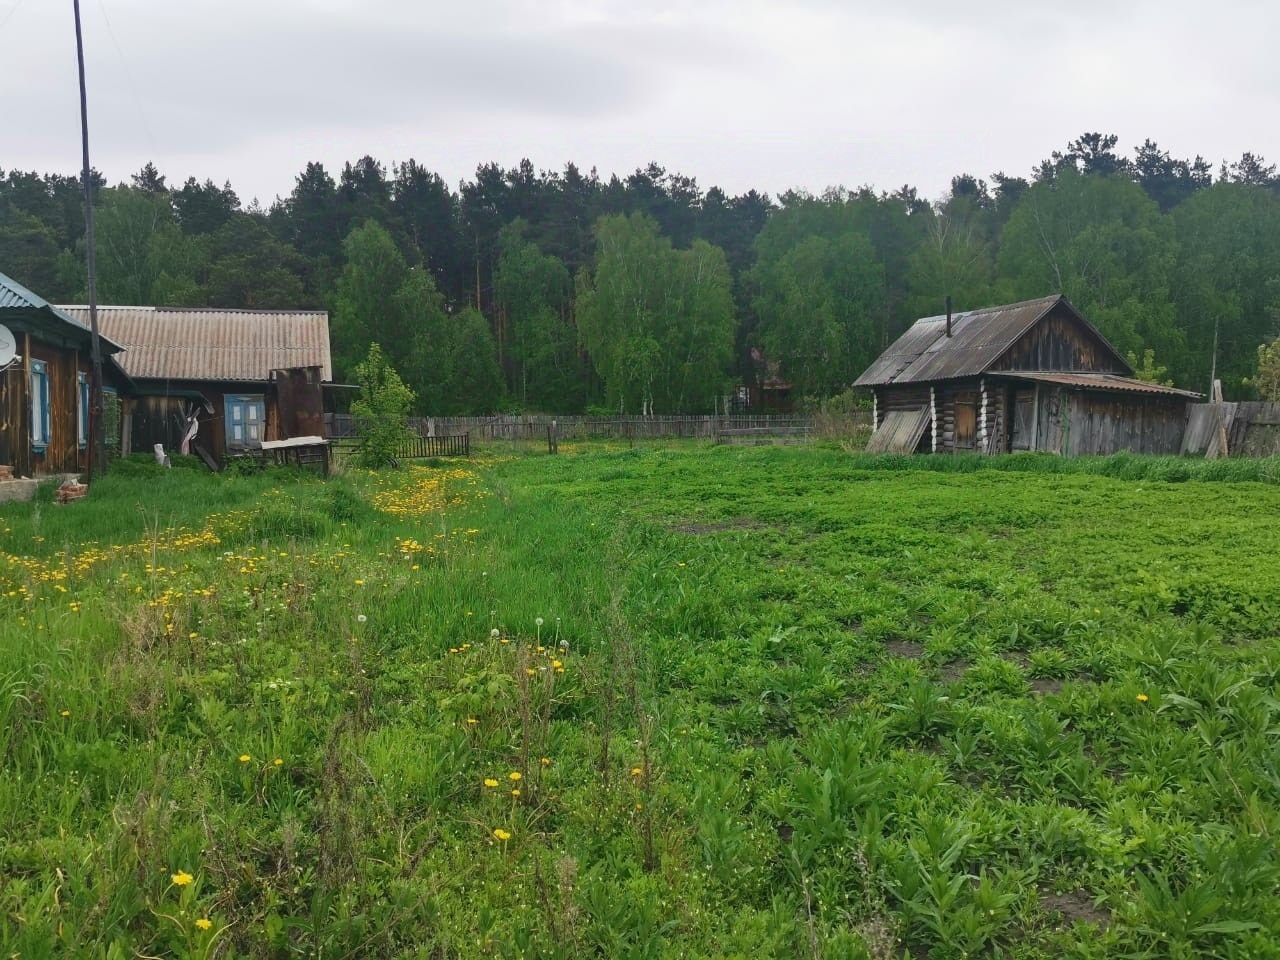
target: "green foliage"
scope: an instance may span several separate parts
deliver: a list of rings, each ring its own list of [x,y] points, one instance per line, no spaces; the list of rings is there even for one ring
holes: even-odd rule
[[[642,215],[604,217],[596,224],[597,254],[595,271],[579,273],[577,307],[579,333],[604,384],[609,404],[625,412],[679,412],[712,409],[715,398],[722,392],[733,346],[733,309],[730,274],[723,252],[700,239],[687,250],[677,250],[660,233],[656,222]]]
[[[204,253],[197,241],[184,235],[176,222],[167,196],[128,187],[120,187],[104,191],[96,219],[97,243],[98,292],[100,303],[182,305],[203,303],[196,277],[204,264]]]
[[[378,955],[858,957],[1271,957],[1280,927],[1277,782],[1280,573],[1271,561],[1280,529],[1280,487],[1209,473],[1222,462],[1191,462],[1204,497],[1162,480],[1158,458],[854,458],[835,448],[732,448],[690,443],[662,449],[578,452],[319,478],[289,471],[234,477],[127,461],[74,506],[0,504],[0,945],[21,957]]]
[[[574,332],[567,319],[571,311],[572,286],[569,274],[563,262],[540,251],[535,244],[525,238],[526,224],[518,219],[503,230],[499,263],[495,278],[495,299],[510,341],[513,396],[522,406],[542,410],[573,412],[582,403],[580,362]]]
[[[1168,367],[1155,364],[1155,351],[1151,348],[1145,348],[1140,362],[1134,351],[1129,351],[1126,356],[1129,366],[1133,369],[1135,378],[1147,382],[1156,383],[1166,386],[1173,386],[1173,380],[1167,379]]]
[[[884,274],[869,239],[853,232],[831,239],[808,237],[776,261],[758,266],[754,277],[759,293],[754,306],[761,319],[761,340],[769,358],[779,361],[781,374],[802,396],[824,396],[850,383],[874,358],[875,331],[883,308]]]
[[[954,176],[946,194],[931,203],[908,185],[891,192],[833,187],[819,195],[787,190],[775,200],[752,189],[736,196],[655,163],[606,179],[568,163],[561,171],[485,163],[456,189],[412,158],[388,168],[366,155],[333,170],[312,161],[270,208],[242,204],[231,184],[188,178],[179,188],[148,163],[124,186],[108,187],[97,174],[99,291],[103,301],[255,308],[330,308],[336,373],[347,380],[371,342],[379,342],[417,396],[415,414],[488,412],[510,403],[526,409],[692,412],[710,408],[729,385],[755,382],[777,366],[814,400],[845,387],[912,319],[940,313],[949,295],[957,311],[1062,290],[1125,352],[1153,348],[1177,384],[1204,386],[1214,360],[1229,397],[1248,396],[1257,345],[1275,339],[1280,308],[1280,184],[1273,165],[1251,152],[1213,172],[1202,158],[1178,158],[1147,139],[1126,158],[1113,134],[1085,132],[1039,164],[1032,181],[1004,174]],[[82,191],[77,177],[0,170],[0,265],[54,303],[85,299]],[[445,360],[461,312],[469,306],[484,315],[501,385],[491,389],[491,364],[459,375],[486,393],[457,392],[455,372]],[[606,226],[612,253],[645,265],[634,292],[609,262],[595,227],[602,219],[647,222],[647,228]]]
[[[1263,400],[1280,401],[1280,338],[1271,343],[1259,345],[1257,352],[1257,366],[1255,376],[1246,380],[1247,384],[1255,389]]]
[[[1014,299],[1028,299],[1060,291],[1122,352],[1140,350],[1147,344],[1184,374],[1187,368],[1187,335],[1175,325],[1169,287],[1177,255],[1173,227],[1138,185],[1127,179],[1083,174],[1068,165],[1029,189],[1011,214],[1000,242],[999,267]]]
[[[356,365],[355,373],[360,389],[359,397],[351,405],[351,412],[356,416],[359,432],[358,460],[363,466],[378,467],[394,462],[399,450],[411,435],[406,421],[413,401],[413,393],[404,383],[384,355],[378,343],[372,343],[365,360]]]
[[[1212,351],[1216,331],[1218,344],[1217,374],[1229,391],[1253,371],[1254,346],[1276,336],[1280,312],[1280,196],[1262,187],[1235,183],[1219,183],[1197,193],[1173,211],[1172,218],[1178,241],[1176,268],[1172,277],[1178,325],[1197,349],[1191,360],[1188,382],[1207,385],[1213,360]]]

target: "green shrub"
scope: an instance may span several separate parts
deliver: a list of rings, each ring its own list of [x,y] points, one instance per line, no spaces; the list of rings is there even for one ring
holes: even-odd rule
[[[399,451],[412,436],[406,421],[415,396],[383,355],[379,344],[372,343],[365,361],[356,366],[356,377],[360,386],[360,397],[352,403],[351,410],[357,419],[359,443],[356,459],[360,465],[374,468],[394,464]]]

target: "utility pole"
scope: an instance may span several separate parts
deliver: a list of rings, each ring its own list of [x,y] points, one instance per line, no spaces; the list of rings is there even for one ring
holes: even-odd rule
[[[1214,335],[1211,362],[1211,370],[1209,388],[1209,397],[1211,401],[1213,400],[1214,386],[1216,379],[1216,365],[1218,350],[1219,318],[1215,317]]]
[[[80,8],[79,0],[73,0],[77,50],[82,140],[82,175],[84,199],[87,288],[91,335],[91,358],[92,368],[90,388],[88,481],[92,482],[95,472],[105,472],[105,446],[104,442],[102,356],[97,313],[96,268],[91,172],[89,153],[86,86]]]

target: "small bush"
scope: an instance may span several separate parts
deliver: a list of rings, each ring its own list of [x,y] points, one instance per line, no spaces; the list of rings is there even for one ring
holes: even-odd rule
[[[356,375],[360,385],[360,397],[351,404],[351,411],[357,417],[359,444],[356,459],[361,466],[376,468],[395,464],[398,452],[411,436],[407,418],[415,396],[383,355],[379,345],[375,343],[371,346],[366,360],[357,366]]]

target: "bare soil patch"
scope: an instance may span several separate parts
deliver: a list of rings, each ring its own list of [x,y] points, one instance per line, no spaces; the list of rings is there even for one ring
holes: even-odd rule
[[[890,639],[885,642],[885,650],[892,656],[907,659],[919,659],[924,657],[925,653],[924,646],[918,642],[902,639]]]
[[[1057,693],[1063,688],[1064,681],[1053,678],[1034,678],[1030,680],[1031,690],[1033,694],[1043,696]]]
[[[1105,928],[1110,922],[1110,913],[1094,905],[1093,897],[1083,890],[1060,893],[1043,894],[1040,899],[1041,905],[1046,911],[1061,915],[1063,926],[1068,926],[1078,921],[1095,924]]]
[[[969,662],[965,660],[956,660],[948,663],[942,668],[941,675],[943,681],[948,683],[955,682],[961,679],[970,666]]]

